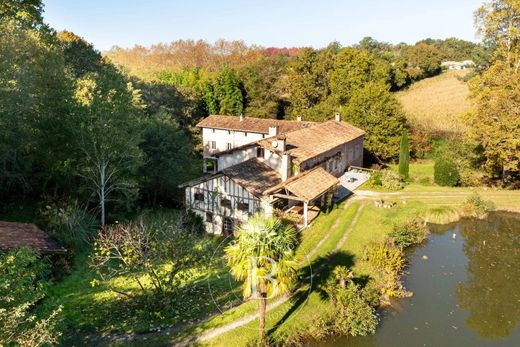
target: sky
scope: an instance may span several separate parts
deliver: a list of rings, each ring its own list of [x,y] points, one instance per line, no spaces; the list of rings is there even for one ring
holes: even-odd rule
[[[180,39],[201,39],[211,42],[221,39],[232,40],[242,40],[249,44],[255,44],[267,47],[297,47],[310,46],[316,48],[327,46],[333,40],[345,45],[356,43],[367,35],[380,41],[413,43],[424,38],[440,38],[455,37],[478,42],[473,24],[473,12],[482,4],[483,0],[316,0],[183,0],[44,0],[45,9],[44,20],[57,30],[69,30],[84,38],[100,50],[106,50],[115,45],[122,47],[131,47],[137,44],[147,46],[161,42],[169,42]]]

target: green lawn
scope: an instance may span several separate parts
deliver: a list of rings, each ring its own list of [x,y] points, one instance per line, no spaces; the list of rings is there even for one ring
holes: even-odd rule
[[[433,165],[430,160],[410,164],[412,183],[399,192],[381,192],[384,201],[396,201],[396,207],[388,209],[376,207],[372,199],[363,199],[344,202],[327,214],[323,212],[301,235],[301,243],[296,255],[302,260],[302,276],[300,286],[293,298],[268,313],[267,326],[273,339],[281,339],[284,335],[308,328],[330,306],[322,294],[321,285],[336,264],[351,266],[358,277],[372,276],[372,270],[363,262],[363,253],[367,244],[380,240],[391,231],[393,224],[418,215],[437,222],[450,222],[458,219],[460,205],[476,190],[485,200],[492,200],[498,208],[520,211],[520,191],[474,188],[451,188],[423,184],[424,180],[433,176]],[[159,326],[170,327],[170,334],[155,334],[146,341],[131,342],[135,345],[164,344],[203,334],[225,326],[239,319],[257,312],[257,301],[242,302],[240,284],[229,281],[230,277],[226,270],[217,269],[209,275],[203,273],[194,281],[196,293],[187,295],[185,301],[168,314],[144,310],[115,294],[106,285],[90,286],[94,276],[88,267],[87,253],[77,257],[71,274],[50,288],[49,298],[45,301],[43,309],[60,304],[64,306],[64,321],[68,332],[77,333],[77,337],[94,332],[134,332],[147,331]],[[257,319],[214,338],[203,341],[203,345],[220,346],[243,346],[257,337]],[[126,278],[120,278],[111,284],[122,289],[128,289],[134,284]],[[315,275],[311,284],[309,280],[309,261]],[[208,281],[215,301],[211,298],[208,288]],[[310,251],[311,257],[304,258]]]

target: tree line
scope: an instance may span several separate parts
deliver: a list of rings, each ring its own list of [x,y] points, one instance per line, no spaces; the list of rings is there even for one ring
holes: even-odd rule
[[[178,184],[192,177],[199,168],[192,137],[186,126],[178,120],[190,113],[191,102],[172,88],[163,89],[156,94],[157,86],[130,78],[81,38],[70,32],[57,32],[42,22],[43,5],[39,0],[2,2],[0,6],[0,119],[0,195],[4,204],[22,199],[30,203],[53,203],[60,200],[79,201],[100,216],[101,223],[105,224],[110,210],[112,217],[130,210],[139,200],[145,203],[173,203]]]

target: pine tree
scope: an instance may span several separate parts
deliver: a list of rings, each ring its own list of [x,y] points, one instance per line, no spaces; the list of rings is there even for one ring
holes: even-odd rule
[[[406,179],[410,178],[409,177],[409,168],[410,152],[408,136],[408,132],[405,128],[402,133],[401,141],[400,143],[399,166],[399,174],[405,178]]]

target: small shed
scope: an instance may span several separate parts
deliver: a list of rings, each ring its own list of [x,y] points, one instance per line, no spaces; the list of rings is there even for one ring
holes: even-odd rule
[[[59,243],[46,233],[40,229],[35,224],[27,223],[21,223],[0,221],[0,252],[4,252],[24,246],[29,247],[42,254],[64,254],[68,251]]]

